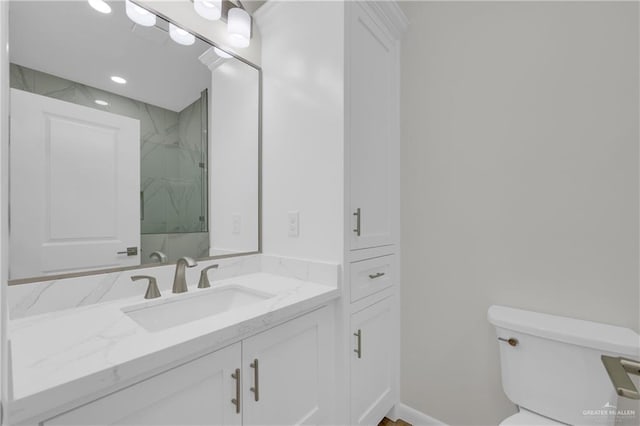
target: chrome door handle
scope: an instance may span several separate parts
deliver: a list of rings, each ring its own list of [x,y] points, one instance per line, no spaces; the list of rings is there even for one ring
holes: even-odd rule
[[[355,232],[357,236],[361,236],[361,209],[359,208],[357,208],[353,215],[356,216],[356,228],[352,230]]]
[[[136,247],[127,247],[125,251],[120,251],[116,253],[119,254],[125,254],[128,256],[136,256],[138,253],[138,248]]]
[[[358,329],[358,331],[354,333],[354,337],[355,335],[357,338],[357,347],[354,351],[359,359],[362,357],[361,345],[362,332],[361,329]]]
[[[628,374],[640,375],[640,362],[622,357],[614,357],[602,355],[601,359],[613,385],[618,395],[628,398],[638,400],[640,399],[640,394]]]
[[[240,392],[240,369],[236,368],[234,373],[231,374],[231,376],[236,382],[235,396],[236,397],[231,400],[232,404],[234,404],[236,408],[236,413],[240,413],[240,397],[241,399]]]
[[[250,388],[250,391],[254,393],[254,397],[255,401],[259,401],[259,368],[258,359],[254,359],[253,363],[250,364],[250,367],[254,369],[254,386]]]
[[[369,274],[369,278],[372,279],[376,279],[381,277],[385,275],[385,273],[381,272],[379,272],[375,274]]]

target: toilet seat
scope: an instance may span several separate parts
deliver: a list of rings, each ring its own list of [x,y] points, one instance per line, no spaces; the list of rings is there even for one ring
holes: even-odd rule
[[[501,422],[499,426],[541,426],[552,425],[556,426],[561,425],[566,425],[563,423],[557,422],[548,418],[539,415],[521,408],[520,412],[505,419]]]

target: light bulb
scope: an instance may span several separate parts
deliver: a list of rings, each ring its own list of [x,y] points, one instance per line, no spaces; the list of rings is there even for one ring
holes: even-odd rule
[[[206,19],[214,21],[220,19],[222,10],[222,0],[194,0],[194,8],[197,14]]]
[[[195,41],[195,36],[171,23],[169,23],[169,32],[170,36],[175,42],[179,44],[189,46],[187,45],[192,45]]]
[[[150,12],[143,8],[135,4],[129,0],[125,0],[125,8],[127,16],[135,23],[139,25],[148,27],[156,25],[156,16]]]
[[[103,0],[88,0],[89,5],[94,9],[99,12],[105,14],[110,14],[112,10],[110,6]]]
[[[227,26],[229,41],[235,47],[244,48],[249,46],[251,34],[251,17],[246,11],[240,8],[231,8],[228,13],[228,19]]]

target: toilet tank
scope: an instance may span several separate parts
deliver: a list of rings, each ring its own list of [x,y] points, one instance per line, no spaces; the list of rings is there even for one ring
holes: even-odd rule
[[[618,414],[618,422],[637,424],[640,413],[631,413],[620,409],[616,392],[601,361],[601,355],[621,356],[638,360],[640,350],[640,337],[631,329],[516,309],[502,306],[490,306],[488,313],[488,320],[496,329],[499,345],[503,390],[510,400],[521,407],[558,421],[572,425],[613,425]],[[518,343],[514,346],[503,340],[516,338]]]

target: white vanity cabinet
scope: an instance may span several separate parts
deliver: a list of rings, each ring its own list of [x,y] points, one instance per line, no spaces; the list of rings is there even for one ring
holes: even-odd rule
[[[349,249],[355,250],[394,244],[396,239],[396,215],[399,184],[399,42],[381,16],[379,6],[358,1],[345,3],[346,73],[346,132],[347,140],[345,156],[348,160],[347,183],[349,218],[347,223],[351,223]]]
[[[399,271],[400,161],[399,99],[400,93],[400,40],[407,21],[395,2],[345,2],[345,127],[345,157],[346,161],[345,186],[345,223],[349,225],[345,237],[345,279],[349,293],[349,303],[345,308],[345,318],[350,318],[347,329],[349,382],[348,390],[349,402],[347,413],[349,423],[353,425],[376,424],[399,402]]]
[[[394,353],[397,349],[393,343],[393,296],[389,296],[351,315],[351,325],[353,332],[353,351],[351,355],[350,366],[351,385],[350,392],[351,410],[350,425],[365,425],[376,424],[384,417],[395,402]]]
[[[235,397],[235,381],[231,376],[240,365],[241,342],[233,345],[162,373],[43,422],[44,426],[65,425],[89,425],[93,424],[120,425],[240,425],[242,417],[230,400]]]
[[[277,425],[326,424],[330,423],[332,376],[333,369],[330,365],[333,353],[326,309],[304,316],[243,341],[243,424],[248,425]]]
[[[204,356],[154,376],[79,407],[53,417],[39,424],[46,426],[61,425],[243,425],[327,424],[331,422],[331,402],[333,342],[330,308],[324,307]]]

